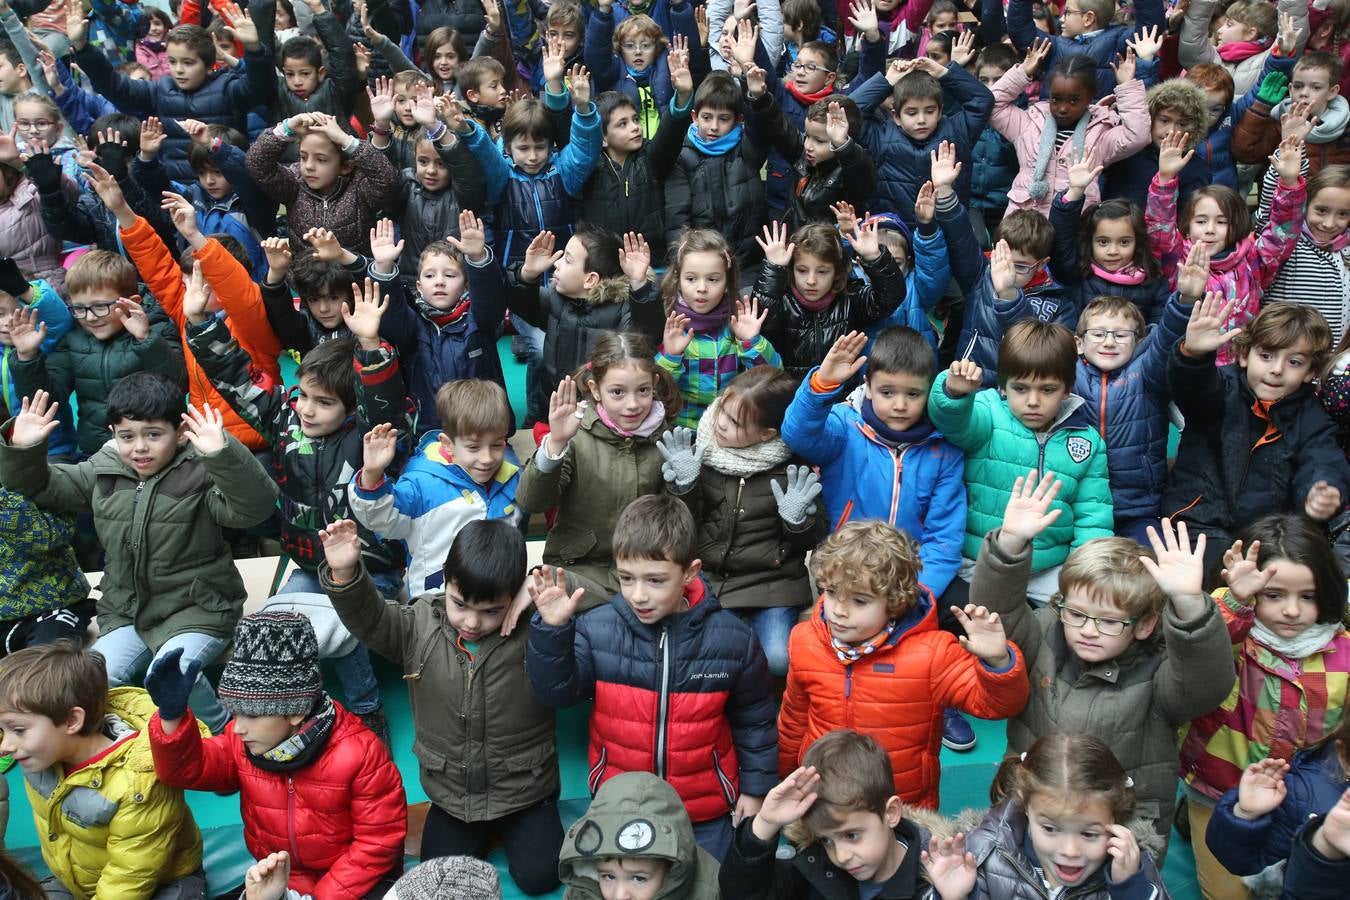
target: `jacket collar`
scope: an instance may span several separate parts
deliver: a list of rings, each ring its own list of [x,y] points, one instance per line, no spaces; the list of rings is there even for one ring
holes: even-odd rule
[[[920,864],[920,853],[927,847],[929,838],[927,831],[908,819],[902,818],[894,830],[896,839],[904,843],[907,849],[899,868],[875,896],[881,900],[903,900],[928,897],[932,894]],[[840,897],[857,898],[856,882],[848,873],[834,865],[819,842],[814,842],[797,853],[792,863],[812,885],[814,889],[827,898]]]
[[[445,456],[441,451],[438,432],[429,432],[422,437],[417,449],[409,463],[409,467],[416,465],[419,470],[442,480],[458,489],[470,490],[477,493],[492,494],[511,481],[519,471],[519,467],[508,460],[503,460],[492,482],[486,485],[480,485],[463,469]]]

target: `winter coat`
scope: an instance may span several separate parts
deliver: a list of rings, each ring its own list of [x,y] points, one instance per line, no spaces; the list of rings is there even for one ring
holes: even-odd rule
[[[208,195],[196,179],[186,182],[172,182],[159,159],[147,163],[136,154],[131,161],[131,175],[148,197],[161,197],[164,190],[172,190],[183,195],[194,206],[199,231],[206,236],[222,231],[238,239],[253,259],[254,276],[261,279],[266,272],[265,255],[261,252],[260,238],[276,235],[277,201],[263,194],[247,168],[245,151],[224,140],[213,142],[207,153],[208,162],[224,175],[231,191],[219,200]],[[181,239],[169,246],[186,246]],[[140,213],[154,224],[153,217]],[[139,211],[133,202],[133,211]]]
[[[494,631],[478,640],[476,650],[468,650],[446,617],[444,593],[424,594],[408,605],[385,603],[363,567],[354,580],[338,586],[325,562],[319,569],[321,583],[343,623],[359,641],[402,668],[413,712],[414,750],[421,784],[431,802],[458,819],[468,823],[490,822],[559,796],[559,781],[554,712],[531,696],[525,672],[527,629],[524,622],[507,638]]]
[[[1260,75],[1245,93],[1235,95],[1235,99],[1206,137],[1196,148],[1197,157],[1202,158],[1213,173],[1213,183],[1239,188],[1235,162],[1234,145],[1240,141],[1239,135],[1244,122],[1248,120],[1247,111],[1259,104],[1267,115],[1271,107],[1257,100],[1257,96],[1263,79],[1274,71],[1290,76],[1298,57],[1287,57],[1274,52],[1266,55]],[[1278,125],[1276,125],[1276,142],[1256,162],[1263,163],[1278,144]],[[1311,158],[1313,150],[1310,143],[1304,148]],[[1247,158],[1239,162],[1254,162]]]
[[[1076,139],[1067,140],[1055,151],[1044,176],[1051,190],[1038,200],[1030,195],[1044,130],[1057,128],[1047,99],[1022,109],[1013,102],[1024,95],[1030,80],[1023,68],[1018,64],[1007,71],[993,87],[994,103],[989,123],[1015,147],[1021,168],[1008,192],[1009,210],[1032,209],[1048,215],[1053,197],[1068,186],[1068,171],[1076,150]],[[1150,142],[1151,121],[1143,82],[1136,78],[1115,87],[1115,105],[1093,104],[1085,114],[1089,117],[1082,148],[1092,151],[1097,164],[1108,165],[1133,154]],[[1097,202],[1100,197],[1095,180],[1087,189],[1087,202]]]
[[[292,92],[286,84],[284,77],[278,75],[271,105],[272,118],[279,122],[302,113],[322,113],[335,116],[343,124],[352,117],[353,105],[365,80],[358,72],[354,44],[341,21],[328,8],[311,17],[311,28],[324,50],[323,57],[326,74],[309,97],[302,98]],[[264,42],[280,57],[281,47],[273,35],[274,17],[258,30]]]
[[[78,900],[107,897],[122,900],[149,900],[161,887],[195,872],[202,866],[202,838],[181,790],[164,785],[156,776],[146,724],[156,708],[145,691],[138,688],[120,687],[108,690],[104,735],[116,741],[110,749],[68,773],[60,763],[36,773],[24,773],[25,786],[45,864],[61,885]]]
[[[736,338],[729,324],[725,324],[716,332],[697,331],[681,355],[671,355],[662,345],[656,356],[657,365],[670,374],[685,401],[676,419],[676,424],[696,429],[699,422],[724,388],[740,373],[762,365],[781,367],[781,361],[777,352],[762,334],[747,342]]]
[[[39,348],[42,353],[49,353],[69,331],[77,326],[65,302],[51,285],[43,280],[32,282],[31,299],[15,298],[18,303],[37,310],[39,322],[46,326],[46,336]],[[74,455],[77,451],[76,433],[70,404],[61,404],[57,414],[60,425],[48,438],[49,455],[65,457]],[[8,410],[17,411],[21,409],[23,395],[19,393],[12,367],[17,358],[17,353],[12,346],[0,347],[0,401]]]
[[[594,794],[607,779],[628,772],[653,772],[677,791],[694,825],[728,816],[742,794],[762,798],[777,782],[775,767],[776,734],[767,662],[749,625],[722,608],[698,578],[684,588],[689,609],[644,625],[621,595],[562,626],[550,626],[535,612],[529,628],[527,670],[534,697],[548,706],[562,709],[594,696],[590,722],[588,787]]]
[[[1321,741],[1340,725],[1350,684],[1350,633],[1341,627],[1323,648],[1300,660],[1290,660],[1257,641],[1250,633],[1255,620],[1254,607],[1238,603],[1225,588],[1213,594],[1228,630],[1237,677],[1226,699],[1214,710],[1193,720],[1181,734],[1180,757],[1182,776],[1191,790],[1214,800],[1236,786],[1245,767],[1264,758],[1291,759],[1295,751]]]
[[[658,48],[652,52],[646,72],[636,76],[625,64],[621,54],[614,52],[614,28],[622,19],[617,6],[608,11],[597,8],[591,11],[585,28],[584,61],[590,72],[595,92],[617,91],[629,98],[638,110],[644,138],[653,138],[663,111],[670,105],[674,96],[670,77],[668,52]],[[662,33],[668,38],[684,36],[692,47],[698,46],[700,40],[692,3],[682,2],[678,6],[671,4],[669,8],[671,29]]]
[[[1344,96],[1334,95],[1314,128],[1309,132],[1305,144],[1305,174],[1310,178],[1329,165],[1350,163],[1350,128],[1346,128],[1350,115],[1350,106]],[[1269,104],[1259,101],[1254,102],[1238,122],[1232,141],[1233,156],[1238,162],[1263,164],[1279,145],[1281,137],[1280,119],[1292,106],[1287,97],[1272,109]]]
[[[333,700],[336,719],[324,748],[307,766],[283,773],[259,768],[233,729],[204,740],[190,711],[171,736],[164,732],[159,712],[150,719],[148,731],[156,772],[162,782],[172,787],[229,794],[238,790],[248,853],[258,860],[280,850],[290,852],[289,888],[321,900],[361,900],[402,860],[407,823],[406,800],[399,771],[379,738],[353,714]]]
[[[760,307],[768,313],[762,332],[782,357],[782,367],[795,378],[802,378],[821,360],[839,337],[851,331],[861,330],[891,314],[904,299],[905,285],[904,278],[896,262],[887,249],[883,246],[876,260],[862,260],[866,281],[850,279],[843,291],[837,293],[827,309],[817,312],[804,306],[792,292],[792,276],[789,269],[764,261],[753,291]]]
[[[1321,816],[1309,820],[1296,836],[1285,873],[1284,888],[1281,900],[1338,900],[1344,893],[1346,881],[1350,874],[1350,861],[1329,859],[1313,848],[1312,837],[1325,821]]]
[[[354,355],[356,407],[334,433],[315,437],[305,435],[291,398],[294,390],[251,366],[248,357],[220,319],[211,319],[187,329],[188,345],[207,376],[233,410],[263,437],[272,450],[272,476],[280,487],[280,541],[284,552],[303,570],[314,572],[323,554],[318,532],[339,520],[353,517],[344,489],[362,464],[364,435],[378,424],[389,423],[406,435],[412,431],[413,419],[397,360],[387,344],[374,352],[357,348]],[[402,570],[404,559],[401,546],[380,541],[368,530],[359,530],[366,562],[379,572]]]
[[[1102,175],[1102,197],[1129,200],[1141,208],[1147,208],[1151,182],[1158,175],[1158,148],[1150,143],[1136,153],[1109,166]],[[1203,154],[1198,151],[1178,174],[1179,194],[1178,203],[1183,206],[1198,189],[1216,180]]]
[[[406,244],[399,260],[400,270],[411,275],[418,272],[422,253],[432,242],[443,241],[447,235],[459,235],[459,217],[461,210],[485,211],[485,190],[482,170],[478,162],[462,140],[456,140],[449,148],[438,141],[436,148],[437,154],[448,170],[449,181],[447,187],[435,192],[427,190],[416,177],[414,169],[404,169],[400,174],[398,193],[389,210],[400,222],[400,237]]]
[[[996,671],[961,647],[952,635],[937,628],[936,598],[921,585],[916,599],[899,620],[888,641],[854,663],[842,662],[833,645],[822,597],[814,607],[810,619],[794,626],[789,639],[789,670],[778,721],[778,770],[782,778],[798,768],[809,747],[824,734],[839,728],[858,728],[876,739],[891,760],[897,793],[906,805],[937,810],[944,708],[954,707],[981,718],[1000,719],[1020,713],[1028,698],[1027,670],[1022,654],[1010,643],[1011,666]]]
[[[139,638],[154,652],[176,634],[192,632],[230,639],[247,593],[221,532],[222,528],[250,528],[271,515],[277,494],[276,486],[249,451],[227,434],[224,450],[204,457],[190,444],[180,449],[166,467],[146,480],[124,462],[112,441],[79,465],[48,465],[44,444],[21,447],[0,444],[0,484],[31,498],[40,508],[60,513],[91,512],[100,544],[109,550],[96,608],[101,632],[106,634],[122,626],[133,626]]]
[[[0,623],[13,623],[82,602],[89,597],[89,585],[79,566],[71,543],[75,532],[73,518],[42,510],[20,493],[0,489]]]
[[[781,426],[784,441],[811,464],[820,466],[823,505],[834,530],[851,520],[879,519],[911,535],[920,544],[921,580],[936,596],[942,596],[958,569],[967,516],[963,453],[935,431],[918,442],[894,448],[883,442],[861,416],[862,396],[841,399],[839,389],[829,391],[818,379],[818,368],[802,381]]]
[[[426,40],[432,31],[440,27],[451,27],[459,32],[466,47],[473,48],[486,24],[481,5],[473,0],[426,0],[418,3],[418,13],[415,18],[416,34],[416,44],[420,51],[425,46]]]
[[[908,236],[912,244],[911,261],[905,276],[904,299],[890,316],[865,328],[870,339],[874,339],[884,329],[894,326],[906,326],[920,333],[933,349],[936,358],[939,340],[929,314],[942,299],[951,281],[952,275],[946,239],[935,221],[915,228]],[[862,267],[855,262],[853,273],[856,278],[863,275]]]
[[[1021,54],[1026,54],[1036,39],[1049,39],[1052,48],[1042,64],[1042,70],[1047,73],[1066,55],[1085,54],[1097,62],[1098,98],[1112,92],[1116,86],[1113,64],[1127,53],[1127,42],[1131,40],[1136,30],[1157,27],[1165,34],[1167,28],[1162,0],[1142,0],[1135,6],[1133,25],[1101,23],[1104,27],[1090,35],[1084,35],[1074,38],[1044,33],[1032,18],[1032,0],[1010,0],[1006,8],[1006,30],[1014,45]],[[1048,98],[1050,78],[1042,80],[1040,97]]]
[[[0,256],[12,258],[21,270],[33,277],[50,281],[60,288],[64,286],[65,271],[61,264],[62,243],[45,228],[38,189],[31,179],[22,178],[8,199],[0,203]],[[67,203],[73,199],[67,194]]]
[[[1210,25],[1219,8],[1219,0],[1196,0],[1187,10],[1181,25],[1177,55],[1180,65],[1187,69],[1202,63],[1222,64],[1232,76],[1234,83],[1234,96],[1241,96],[1254,86],[1259,86],[1266,57],[1278,51],[1273,43],[1269,48],[1234,63],[1225,63],[1210,38]],[[1309,5],[1301,0],[1278,0],[1276,7],[1279,14],[1293,16],[1298,32],[1294,55],[1300,55],[1310,32],[1308,19]]]
[[[1007,208],[1008,192],[1020,171],[1016,148],[992,126],[988,126],[979,134],[972,153],[970,208],[983,210],[987,209],[996,210]]]
[[[1195,716],[1206,714],[1223,701],[1233,683],[1232,649],[1218,608],[1207,602],[1197,616],[1182,617],[1168,600],[1149,637],[1135,640],[1121,656],[1091,665],[1079,659],[1069,646],[1055,608],[1048,606],[1033,610],[1026,600],[1027,583],[1031,573],[1031,553],[1008,554],[999,547],[993,531],[982,545],[971,582],[969,601],[1001,616],[1008,638],[1023,651],[1032,689],[1024,711],[1008,721],[1008,749],[1014,753],[1026,752],[1043,735],[1058,733],[1095,735],[1109,745],[1133,780],[1137,799],[1136,816],[1149,824],[1164,849],[1169,838],[1178,785],[1176,733]]]
[[[1271,405],[1260,416],[1255,396],[1247,383],[1245,371],[1236,366],[1214,367],[1214,354],[1197,357],[1184,355],[1179,345],[1172,351],[1168,375],[1172,398],[1187,421],[1162,501],[1162,514],[1206,527],[1234,531],[1267,513],[1302,511],[1307,493],[1318,480],[1350,492],[1350,467],[1336,442],[1336,431],[1310,386],[1301,386],[1291,395]],[[1278,433],[1271,440],[1267,436],[1272,425]]]
[[[1164,278],[1147,278],[1139,284],[1119,283],[1099,274],[1093,269],[1091,260],[1083,260],[1080,255],[1080,233],[1087,225],[1081,220],[1086,198],[1068,202],[1061,191],[1056,195],[1049,212],[1049,219],[1054,231],[1054,243],[1049,265],[1054,278],[1064,287],[1073,305],[1080,312],[1098,296],[1120,296],[1133,302],[1150,325],[1157,325],[1162,318],[1172,291]]]
[[[614,777],[601,786],[585,814],[569,828],[559,860],[560,876],[565,886],[564,900],[599,900],[602,896],[595,860],[607,857],[660,860],[667,865],[664,881],[652,900],[721,900],[718,885],[718,861],[696,843],[689,818],[677,793],[668,783],[647,772],[629,772]],[[636,850],[623,837],[634,823],[646,826],[641,833],[651,836]],[[599,845],[593,848],[591,837],[598,835]]]
[[[730,244],[742,267],[752,264],[763,255],[755,240],[767,218],[763,185],[759,175],[767,155],[767,147],[755,140],[752,133],[743,133],[739,144],[721,155],[713,156],[703,154],[687,135],[665,184],[666,202],[666,246],[676,246],[684,228],[709,228],[720,232]]]
[[[1070,394],[1044,432],[1033,432],[1014,416],[998,390],[989,389],[955,398],[946,392],[947,372],[940,372],[929,395],[929,417],[951,442],[966,453],[965,479],[969,493],[969,508],[963,552],[965,559],[976,559],[987,533],[1000,524],[1015,480],[1031,470],[1054,472],[1062,487],[1051,506],[1062,510],[1060,517],[1034,539],[1032,571],[1039,572],[1062,564],[1070,552],[1093,538],[1112,536],[1114,525],[1105,442],[1094,428],[1083,399]]]

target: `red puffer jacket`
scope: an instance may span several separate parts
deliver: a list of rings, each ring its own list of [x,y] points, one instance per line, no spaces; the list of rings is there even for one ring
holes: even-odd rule
[[[263,770],[249,761],[243,745],[233,730],[203,741],[190,711],[171,736],[164,733],[158,712],[150,721],[149,729],[157,776],[165,784],[186,789],[219,792],[240,791],[247,849],[258,860],[275,851],[289,851],[292,865],[288,887],[319,900],[360,900],[402,859],[407,818],[406,801],[400,774],[382,742],[355,716],[334,702],[337,717],[329,743],[315,762],[288,776]]]

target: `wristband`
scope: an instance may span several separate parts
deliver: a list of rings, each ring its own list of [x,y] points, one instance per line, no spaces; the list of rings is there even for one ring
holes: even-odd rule
[[[278,138],[289,141],[295,139],[295,133],[289,125],[288,120],[283,120],[275,127],[274,132]]]
[[[342,149],[343,154],[349,157],[355,154],[360,148],[361,144],[361,140],[352,135],[347,143]]]
[[[392,129],[386,126],[382,126],[377,122],[372,122],[369,126],[368,131],[372,134],[378,135],[384,137],[390,137],[392,134]]]
[[[435,123],[440,128],[435,131],[428,129],[427,134],[428,141],[434,144],[442,139],[448,130],[448,126],[443,121]]]

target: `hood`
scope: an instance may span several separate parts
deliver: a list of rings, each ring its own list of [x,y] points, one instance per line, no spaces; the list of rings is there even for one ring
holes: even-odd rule
[[[405,472],[418,471],[444,481],[456,487],[477,491],[490,490],[493,485],[478,485],[467,472],[457,465],[447,461],[440,450],[439,431],[430,431],[423,435],[416,450],[409,459]],[[494,484],[503,484],[510,481],[519,468],[504,457],[494,479]]]
[[[126,764],[136,771],[150,772],[155,769],[147,728],[150,720],[158,710],[145,689],[133,687],[117,687],[109,689],[103,730],[106,735],[117,741],[134,732],[140,732],[137,737],[127,742],[122,752]],[[193,718],[203,739],[210,738],[210,732],[205,724]]]
[[[655,897],[659,900],[687,897],[702,872],[715,871],[717,864],[694,840],[693,830],[680,797],[669,784],[651,773],[629,772],[610,779],[601,786],[586,813],[567,832],[559,858],[560,875],[570,897],[599,898],[601,894],[596,874],[596,861],[609,857],[627,857],[665,860],[670,866],[665,882]]]
[[[937,608],[936,601],[929,588],[919,583],[919,595],[913,607],[897,620],[897,625],[884,647],[877,647],[877,653],[896,647],[907,635],[937,630]],[[831,645],[832,639],[826,619],[823,593],[813,606],[811,622],[818,636],[827,646]]]
[[[1198,144],[1208,130],[1207,100],[1203,90],[1195,83],[1183,78],[1172,78],[1155,85],[1146,92],[1149,110],[1167,108],[1178,112],[1183,129],[1192,136],[1192,147]],[[1155,159],[1157,150],[1151,142],[1146,147],[1152,148]]]
[[[584,297],[569,297],[558,295],[565,302],[581,308],[601,306],[609,304],[619,304],[629,300],[631,290],[627,276],[622,275],[604,279]]]
[[[988,811],[981,828],[995,837],[976,855],[977,863],[983,863],[997,846],[1001,846],[1013,856],[1026,859],[1024,844],[1030,845],[1026,839],[1027,819],[1025,812],[1011,799],[1005,799]],[[1123,824],[1129,828],[1138,845],[1155,859],[1164,848],[1162,839],[1147,820],[1136,817]],[[969,824],[981,810],[966,810],[948,820],[945,825],[951,829],[948,834],[958,830],[958,825]],[[938,822],[932,831],[935,836],[942,836],[945,830],[944,823]],[[1102,874],[1100,870],[1091,877],[1100,878]],[[911,815],[913,811],[907,807],[906,816]]]
[[[1345,97],[1338,94],[1332,97],[1327,107],[1307,136],[1307,143],[1328,143],[1341,138],[1350,122],[1350,106]],[[1283,115],[1289,111],[1292,105],[1292,98],[1287,97],[1271,110],[1270,118],[1277,123]]]

